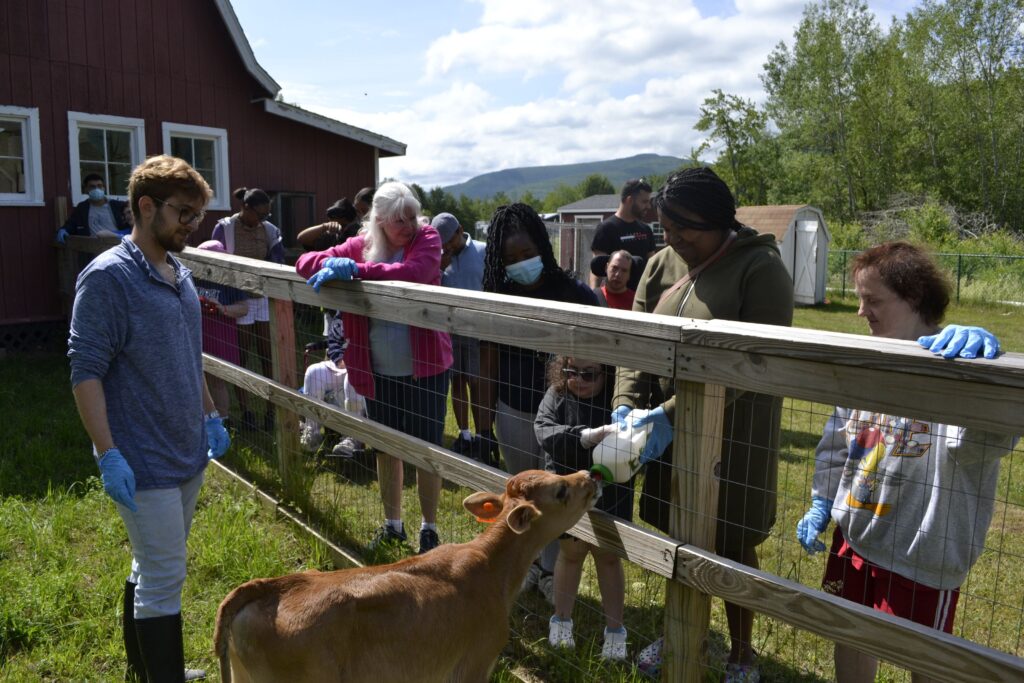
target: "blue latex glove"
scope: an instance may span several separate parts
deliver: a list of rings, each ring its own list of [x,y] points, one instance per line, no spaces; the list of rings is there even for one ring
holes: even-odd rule
[[[618,425],[620,430],[625,429],[627,425],[626,421],[626,417],[632,409],[625,405],[617,407],[611,414],[611,423]]]
[[[307,280],[307,284],[311,285],[316,292],[319,293],[320,288],[325,282],[333,280],[340,280],[347,281],[359,276],[359,268],[355,261],[349,258],[343,257],[333,257],[327,259],[323,262],[320,270]]]
[[[209,447],[208,454],[208,458],[213,459],[221,457],[228,449],[230,445],[230,436],[223,424],[223,419],[220,417],[210,417],[205,420],[205,426]]]
[[[642,465],[661,456],[673,439],[673,428],[663,408],[659,406],[646,414],[633,420],[632,424],[633,428],[642,427],[648,424],[652,424],[652,428],[640,457],[640,464]]]
[[[99,462],[104,490],[110,498],[134,512],[138,510],[134,500],[136,485],[134,473],[118,449],[113,448],[106,451]]]
[[[817,537],[827,528],[830,518],[833,501],[819,496],[812,496],[811,506],[804,516],[798,523],[796,529],[796,537],[805,550],[811,555],[825,550],[825,544]]]
[[[1000,347],[999,341],[994,335],[983,328],[974,326],[947,325],[942,331],[935,335],[922,336],[918,339],[918,343],[932,352],[947,358],[959,357],[968,359],[977,357],[979,350],[983,350],[983,358],[992,359],[999,353]]]
[[[56,241],[61,244],[65,244],[69,234],[67,230],[61,227],[56,234]]]

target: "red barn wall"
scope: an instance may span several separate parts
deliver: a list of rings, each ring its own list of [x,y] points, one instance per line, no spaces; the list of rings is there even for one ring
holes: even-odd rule
[[[38,108],[45,207],[0,207],[0,324],[41,321],[61,318],[54,245],[57,197],[67,198],[69,213],[80,188],[71,189],[67,111],[144,118],[146,155],[163,153],[162,121],[227,129],[231,187],[244,186],[314,194],[317,216],[336,199],[375,182],[374,147],[263,112],[263,103],[250,101],[268,94],[247,71],[213,2],[206,0],[5,0],[0,3],[0,104]],[[227,213],[213,211],[192,239],[194,244],[208,236],[215,221]]]

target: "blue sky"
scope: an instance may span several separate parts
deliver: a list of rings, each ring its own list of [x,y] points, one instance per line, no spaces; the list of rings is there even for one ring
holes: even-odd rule
[[[302,107],[407,143],[407,156],[381,160],[381,175],[431,187],[456,183],[478,174],[505,168],[599,160],[647,152],[685,156],[702,141],[693,127],[700,103],[715,87],[760,101],[764,98],[758,75],[771,48],[780,41],[790,42],[803,10],[803,0],[636,0],[627,3],[603,0],[453,0],[340,3],[323,0],[294,0],[283,9],[279,0],[231,0],[260,65],[281,85],[283,98]],[[915,5],[904,0],[875,0],[868,3],[882,27]]]

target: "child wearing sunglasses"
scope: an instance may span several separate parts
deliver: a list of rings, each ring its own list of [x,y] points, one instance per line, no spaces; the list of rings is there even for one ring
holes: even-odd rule
[[[536,436],[544,452],[546,470],[561,474],[591,469],[591,452],[609,431],[607,423],[612,387],[609,377],[613,369],[599,363],[571,357],[556,357],[548,367],[548,388],[539,408],[534,424]],[[549,622],[549,642],[556,647],[574,647],[572,613],[587,554],[593,555],[606,623],[601,657],[608,660],[626,659],[626,631],[623,624],[625,581],[623,565],[617,555],[566,535],[560,540],[559,554],[554,571],[554,597],[555,613]],[[626,520],[631,520],[633,507],[633,486],[631,482],[606,485],[595,507]]]

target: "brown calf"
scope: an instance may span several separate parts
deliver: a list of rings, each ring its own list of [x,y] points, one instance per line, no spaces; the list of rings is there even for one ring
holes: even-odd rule
[[[509,636],[508,618],[511,607],[532,561],[545,545],[573,526],[592,506],[599,488],[586,472],[563,476],[532,469],[509,478],[504,495],[481,492],[466,497],[463,507],[481,519],[495,522],[469,543],[442,545],[427,553],[390,564],[322,573],[315,570],[271,579],[254,579],[233,590],[220,605],[214,638],[223,681],[242,683],[272,681],[344,681],[348,683],[485,682]]]

